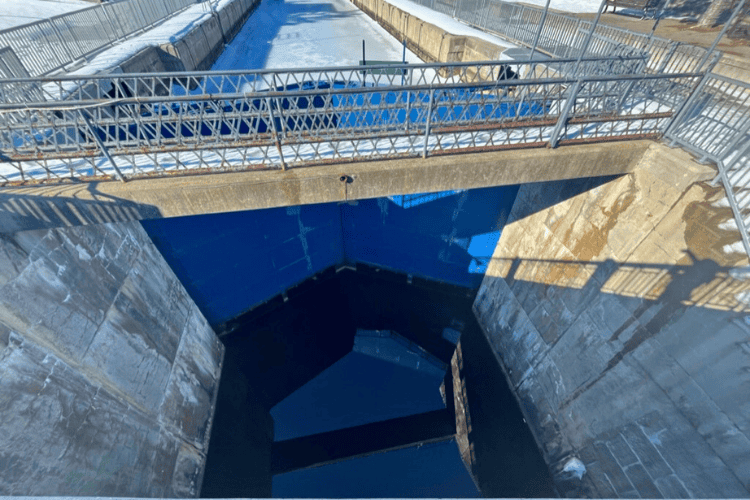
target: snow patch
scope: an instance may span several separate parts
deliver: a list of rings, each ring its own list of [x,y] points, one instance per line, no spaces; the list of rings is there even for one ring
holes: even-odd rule
[[[721,229],[728,230],[738,230],[737,222],[734,218],[730,218],[725,222],[722,223],[717,226]]]
[[[667,430],[663,429],[650,435],[648,435],[648,439],[652,444],[661,446],[662,444],[660,437],[661,434]]]
[[[78,256],[80,260],[91,261],[92,257],[85,248],[84,248],[80,245],[76,245],[76,249],[78,253]]]
[[[746,281],[750,278],[750,266],[745,266],[741,267],[733,268],[729,270],[729,275],[734,279]]]
[[[574,458],[569,459],[565,465],[562,471],[572,475],[580,480],[586,471],[585,465],[577,458],[573,457]]]
[[[82,0],[59,0],[55,1],[41,0],[3,0],[0,4],[0,30],[6,29],[35,22],[39,20],[83,9],[88,7],[92,7],[95,4]]]
[[[184,400],[191,404],[197,404],[198,402],[192,387],[189,383],[184,380],[180,380],[178,383],[178,388]]]
[[[730,245],[725,245],[722,250],[726,253],[745,253],[745,249],[743,244],[742,241],[738,241]]]

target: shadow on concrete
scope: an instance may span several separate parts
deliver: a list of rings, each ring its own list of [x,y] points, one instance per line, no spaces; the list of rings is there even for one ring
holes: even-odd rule
[[[134,202],[99,192],[97,188],[99,181],[69,184],[47,188],[27,187],[0,188],[0,232],[9,233],[28,230],[70,226],[123,222],[161,217],[161,212],[156,206]],[[85,191],[85,198],[64,195],[72,186],[77,192]],[[79,186],[86,189],[75,189]]]
[[[489,341],[524,409],[524,414],[550,465],[558,489],[564,496],[609,496],[617,493],[601,483],[598,468],[607,466],[596,444],[585,441],[589,427],[580,428],[580,436],[569,429],[562,431],[563,421],[574,414],[580,419],[604,422],[626,420],[629,411],[638,412],[653,377],[663,383],[663,369],[679,384],[688,383],[680,378],[684,366],[686,378],[701,369],[694,356],[717,357],[709,364],[724,376],[700,372],[699,384],[722,380],[734,387],[750,368],[745,357],[737,357],[734,350],[745,351],[747,298],[750,287],[747,268],[728,267],[686,251],[679,264],[622,263],[611,260],[596,262],[566,260],[494,259],[495,276],[486,276],[482,289],[493,291],[477,299],[475,310],[486,330],[482,337]],[[698,403],[681,397],[670,410],[683,415],[697,429],[705,415],[692,409]],[[581,479],[563,469],[571,456],[579,456],[590,472]],[[504,304],[501,319],[491,319],[489,301]],[[570,435],[592,446],[592,450],[571,450]],[[650,480],[638,485],[639,491],[659,492]],[[739,403],[723,402],[723,411],[734,414]],[[476,437],[477,446],[485,446],[486,438]],[[695,480],[708,484],[714,479],[702,477]],[[729,477],[721,480],[729,484],[737,479]]]
[[[572,180],[551,181],[525,184],[527,186],[534,186],[534,189],[526,189],[521,195],[529,198],[518,197],[513,208],[513,212],[507,220],[507,224],[520,220],[569,199],[608,183],[620,177],[620,175],[592,177]]]

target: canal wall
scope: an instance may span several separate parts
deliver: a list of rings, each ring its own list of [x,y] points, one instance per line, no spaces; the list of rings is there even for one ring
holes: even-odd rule
[[[133,73],[191,71],[209,70],[222,52],[225,44],[230,42],[236,35],[248,19],[260,0],[234,0],[228,3],[221,3],[215,13],[202,19],[185,32],[174,35],[169,42],[156,46],[147,47],[120,64],[116,72]]]
[[[0,416],[3,423],[0,435],[0,495],[64,495],[144,497],[197,497],[200,492],[224,350],[216,335],[140,225],[134,222],[26,232],[3,236],[0,243]]]
[[[365,264],[472,289],[478,288],[489,256],[496,243],[516,194],[518,186],[502,186],[466,191],[462,190],[418,195],[404,195],[363,200],[353,203],[329,203],[244,212],[142,221],[143,226],[200,309],[219,334],[226,330],[222,324],[263,303],[329,268]],[[217,256],[208,266],[205,257],[210,255]]]
[[[504,371],[551,470],[559,491],[566,496],[611,497],[746,497],[750,489],[750,404],[746,396],[750,387],[747,260],[723,190],[706,182],[715,176],[714,169],[694,163],[686,153],[655,144],[633,172],[584,192],[572,181],[522,185],[474,303],[475,313],[498,363]]]
[[[401,41],[405,41],[408,48],[425,62],[463,62],[497,60],[505,48],[491,43],[476,37],[454,35],[428,22],[422,20],[382,0],[352,0],[353,4],[377,22],[397,39]]]

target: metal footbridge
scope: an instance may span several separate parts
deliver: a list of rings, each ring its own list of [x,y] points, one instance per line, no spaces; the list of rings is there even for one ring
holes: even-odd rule
[[[555,147],[568,144],[639,139],[667,140],[717,164],[746,247],[750,254],[746,220],[750,212],[750,191],[746,189],[750,164],[750,84],[711,73],[720,55],[701,49],[670,44],[653,36],[629,36],[551,14],[546,21],[543,10],[497,1],[466,1],[453,4],[453,16],[523,44],[535,46],[545,57],[501,61],[220,72],[19,77],[24,66],[8,48],[0,56],[0,74],[13,76],[0,79],[0,182],[6,185],[115,178],[125,181],[131,178],[233,170],[274,169],[379,159],[393,159],[522,148]]]

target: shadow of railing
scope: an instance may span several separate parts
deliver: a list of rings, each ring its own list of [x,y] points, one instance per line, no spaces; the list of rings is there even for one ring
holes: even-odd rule
[[[493,262],[494,275],[504,277],[510,286],[514,281],[523,281],[586,291],[593,289],[599,292],[649,301],[669,302],[674,308],[692,306],[728,311],[740,312],[750,310],[750,268],[722,266],[710,259],[699,259],[687,249],[686,254],[692,262],[687,264],[621,263],[611,260],[596,262],[562,260],[487,258],[486,264]]]
[[[87,183],[75,183],[66,188],[59,186],[48,192],[46,188],[13,188],[0,191],[0,233],[12,233],[21,231],[66,226],[72,226],[123,222],[153,218],[158,218],[162,216],[160,209],[153,205],[134,202],[97,191],[98,182]]]

